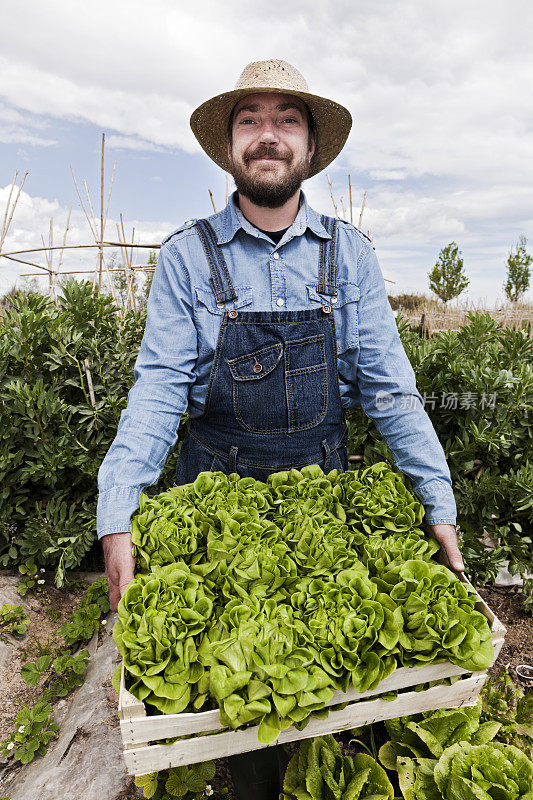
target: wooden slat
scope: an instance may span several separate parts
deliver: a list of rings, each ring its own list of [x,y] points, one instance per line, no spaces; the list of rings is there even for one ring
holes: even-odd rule
[[[445,706],[449,708],[475,704],[487,675],[485,671],[476,673],[452,686],[436,686],[422,692],[407,692],[391,702],[380,698],[352,704],[343,709],[332,710],[326,720],[312,719],[303,731],[299,731],[292,726],[281,732],[274,744],[294,741],[370,724],[377,721],[439,708]],[[265,747],[258,739],[258,725],[249,728],[182,740],[169,745],[156,745],[125,750],[124,756],[128,772],[135,775],[166,769],[170,767],[196,763],[237,753],[261,749]]]
[[[202,732],[209,732],[223,729],[219,719],[219,709],[203,712],[148,716],[133,719],[125,718],[120,724],[123,741],[129,744],[141,741],[157,739]],[[395,670],[390,676],[379,683],[374,689],[363,692],[357,692],[352,685],[347,692],[336,691],[330,701],[326,703],[326,707],[336,705],[344,702],[359,701],[365,698],[409,687],[417,684],[470,673],[470,671],[453,665],[447,661],[416,667],[402,667]]]

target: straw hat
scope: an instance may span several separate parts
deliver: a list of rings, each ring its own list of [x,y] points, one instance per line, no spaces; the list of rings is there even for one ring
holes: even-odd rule
[[[286,61],[277,58],[263,61],[252,62],[246,66],[236,84],[235,89],[216,96],[202,103],[191,115],[190,125],[201,146],[208,156],[227,172],[231,172],[231,166],[227,154],[227,127],[230,114],[234,106],[241,97],[258,92],[280,92],[297,96],[307,103],[315,121],[317,136],[316,148],[310,166],[309,178],[321,171],[339,154],[345,143],[352,125],[352,116],[346,108],[332,100],[310,93],[305,79],[297,69]]]

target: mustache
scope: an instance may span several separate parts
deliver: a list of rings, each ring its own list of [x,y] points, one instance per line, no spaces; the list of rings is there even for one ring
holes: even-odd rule
[[[251,160],[262,158],[271,158],[281,160],[290,160],[290,156],[284,155],[278,151],[274,150],[264,147],[257,149],[254,153],[248,154],[243,159],[247,165]]]

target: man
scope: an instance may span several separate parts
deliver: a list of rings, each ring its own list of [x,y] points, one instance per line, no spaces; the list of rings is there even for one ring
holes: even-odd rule
[[[455,530],[456,508],[444,454],[416,387],[414,372],[402,347],[377,260],[368,239],[350,223],[319,215],[308,205],[300,183],[326,167],[342,149],[352,124],[348,110],[333,101],[311,94],[302,75],[286,61],[270,60],[249,64],[234,89],[205,102],[191,115],[191,127],[206,153],[234,177],[236,189],[224,210],[204,220],[190,220],[163,241],[149,299],[146,329],[135,368],[135,380],[114,441],[99,471],[98,535],[102,539],[113,610],[134,573],[129,523],[142,489],[157,482],[170,449],[175,445],[180,418],[188,407],[191,427],[179,453],[175,484],[191,482],[201,470],[220,470],[265,479],[271,472],[318,462],[324,469],[347,468],[345,408],[361,404],[389,445],[397,466],[408,476],[425,509],[430,532],[442,543],[449,564],[456,570],[464,570]],[[238,795],[276,796],[282,766],[279,748],[271,748],[230,760]]]

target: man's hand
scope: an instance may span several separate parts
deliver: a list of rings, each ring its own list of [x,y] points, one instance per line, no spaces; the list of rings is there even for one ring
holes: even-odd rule
[[[105,563],[105,575],[109,585],[109,598],[112,611],[116,611],[119,601],[128,585],[134,577],[135,559],[132,555],[131,532],[123,532],[105,535],[102,540]]]
[[[442,561],[445,565],[454,570],[462,573],[465,569],[463,560],[459,548],[459,542],[455,526],[450,524],[436,524],[434,525],[428,525],[430,535],[438,541],[441,545],[441,550],[440,552]]]

